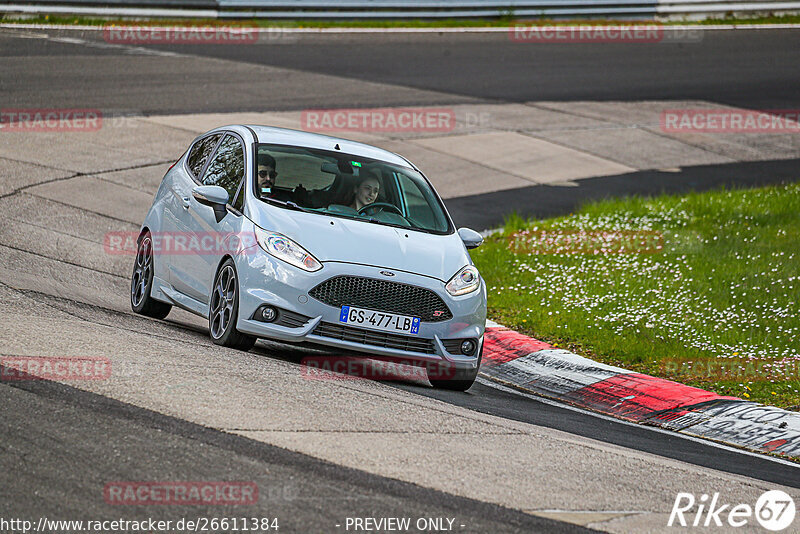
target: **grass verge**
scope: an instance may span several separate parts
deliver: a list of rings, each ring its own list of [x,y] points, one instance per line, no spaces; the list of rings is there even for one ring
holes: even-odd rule
[[[749,190],[727,190],[650,198],[631,198],[594,203],[569,216],[533,222],[511,217],[501,232],[491,237],[471,255],[489,287],[489,316],[498,322],[527,334],[603,362],[715,391],[786,408],[800,410],[800,183]]]

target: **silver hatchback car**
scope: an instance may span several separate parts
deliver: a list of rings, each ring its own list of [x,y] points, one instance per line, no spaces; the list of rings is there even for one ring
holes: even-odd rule
[[[257,338],[328,346],[382,360],[401,361],[427,368],[430,381],[436,387],[466,391],[474,381],[481,361],[487,304],[486,287],[466,250],[481,245],[482,237],[466,227],[456,231],[442,201],[424,175],[404,157],[372,146],[322,135],[270,127],[237,125],[218,128],[198,137],[164,177],[139,233],[131,287],[131,301],[134,312],[163,319],[174,305],[208,318],[211,338],[217,344],[249,351]]]

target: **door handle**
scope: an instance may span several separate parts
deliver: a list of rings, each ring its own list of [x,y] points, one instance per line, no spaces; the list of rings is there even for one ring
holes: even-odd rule
[[[182,204],[185,209],[189,209],[189,208],[191,204],[191,200],[189,196],[183,196],[182,199]]]

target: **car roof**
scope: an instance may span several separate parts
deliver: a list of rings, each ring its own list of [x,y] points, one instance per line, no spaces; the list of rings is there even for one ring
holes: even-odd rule
[[[255,132],[259,143],[299,146],[325,150],[334,150],[337,144],[342,153],[384,161],[406,167],[415,167],[408,160],[392,152],[370,145],[346,139],[334,137],[322,134],[306,132],[297,130],[259,125],[242,125]]]

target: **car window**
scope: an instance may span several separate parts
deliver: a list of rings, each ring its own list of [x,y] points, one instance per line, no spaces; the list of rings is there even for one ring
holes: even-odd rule
[[[226,135],[208,166],[202,181],[204,185],[216,185],[224,188],[229,193],[229,200],[237,210],[241,210],[243,202],[243,195],[235,196],[244,177],[244,151],[241,141],[234,135]]]
[[[447,233],[451,231],[450,223],[436,194],[421,174],[414,169],[366,157],[307,147],[259,144],[255,153],[257,173],[252,189],[255,197],[267,202],[290,203],[292,208],[328,215],[352,218],[370,223],[385,224],[435,233]]]
[[[401,193],[405,200],[407,212],[407,218],[411,221],[421,226],[429,228],[447,228],[447,222],[443,214],[429,188],[424,186],[424,182],[414,180],[403,173],[396,173],[401,191]]]
[[[208,158],[212,152],[220,138],[222,134],[213,134],[198,141],[192,148],[187,158],[187,163],[195,178],[198,178]]]

